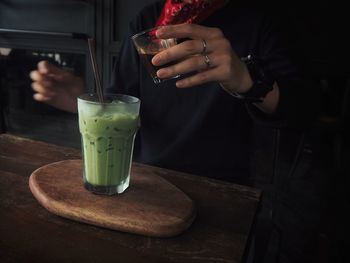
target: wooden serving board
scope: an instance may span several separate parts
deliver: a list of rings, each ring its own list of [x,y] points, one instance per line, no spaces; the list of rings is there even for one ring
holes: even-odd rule
[[[146,174],[136,167],[132,167],[130,186],[125,192],[119,195],[109,196],[93,194],[84,188],[83,183],[82,171],[83,167],[81,160],[67,160],[46,165],[34,171],[31,175],[29,181],[30,190],[41,205],[51,212],[60,216],[94,225],[116,230],[149,236],[160,237],[169,237],[179,234],[189,227],[193,221],[195,216],[194,202],[184,193],[179,189],[161,177],[152,173]]]

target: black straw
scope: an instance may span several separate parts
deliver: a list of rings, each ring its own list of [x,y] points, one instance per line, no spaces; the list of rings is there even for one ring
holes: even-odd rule
[[[95,39],[93,38],[88,38],[88,42],[90,57],[93,69],[94,77],[95,77],[96,89],[97,93],[100,103],[103,103],[103,93],[100,76],[99,72],[96,58]]]

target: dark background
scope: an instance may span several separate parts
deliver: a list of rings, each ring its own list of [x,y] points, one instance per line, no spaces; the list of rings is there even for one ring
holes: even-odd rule
[[[311,226],[314,215],[321,215],[313,221],[317,227],[317,237],[311,246],[313,262],[346,262],[347,253],[345,244],[350,220],[346,213],[349,207],[350,143],[350,109],[349,104],[350,94],[348,53],[343,37],[343,19],[330,19],[334,5],[325,0],[315,1],[244,1],[269,10],[280,22],[288,36],[288,41],[302,61],[308,74],[315,86],[314,101],[310,101],[310,108],[316,109],[317,115],[307,136],[306,142],[303,146],[301,158],[297,162],[296,176],[315,179],[320,185],[314,202],[318,202],[318,211],[307,218]],[[80,39],[32,34],[0,33],[0,47],[13,49],[9,56],[0,55],[0,131],[6,132],[63,145],[80,148],[80,139],[76,115],[63,112],[32,100],[33,93],[30,87],[29,72],[36,68],[36,63],[42,59],[47,59],[84,77],[87,84],[87,89],[92,90],[93,86],[86,42]],[[112,65],[118,54],[121,40],[126,32],[128,22],[143,6],[154,1],[136,0],[120,1],[106,0],[100,1],[88,0],[84,1],[72,0],[1,0],[0,5],[0,29],[14,29],[59,32],[74,32],[96,37],[98,59],[101,66],[104,85],[108,85]],[[263,167],[265,159],[259,157],[259,151],[266,156],[265,145],[272,141],[274,132],[264,128],[259,130],[257,137],[261,139],[257,156]],[[295,194],[296,198],[303,202],[303,195]],[[58,53],[60,59],[54,58]]]

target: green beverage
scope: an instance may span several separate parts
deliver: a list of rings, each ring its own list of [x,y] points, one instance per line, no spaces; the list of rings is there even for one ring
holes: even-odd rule
[[[134,140],[139,124],[139,108],[140,102],[137,98],[125,95],[111,94],[106,95],[103,104],[99,102],[96,94],[84,94],[78,98],[79,127],[82,140],[82,147],[84,166],[84,184],[85,188],[92,192],[103,194],[110,194],[122,193],[129,185]]]

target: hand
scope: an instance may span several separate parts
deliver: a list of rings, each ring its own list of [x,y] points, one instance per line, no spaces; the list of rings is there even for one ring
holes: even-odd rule
[[[213,81],[219,82],[225,89],[236,92],[247,92],[252,85],[252,81],[246,66],[237,56],[232,48],[230,43],[225,37],[220,29],[201,26],[193,24],[182,24],[178,25],[164,26],[157,30],[156,34],[158,38],[167,39],[165,38],[190,39],[163,51],[154,56],[152,62],[156,66],[161,66],[169,62],[180,61],[169,67],[159,69],[156,75],[160,78],[169,78],[176,75],[192,72],[198,72],[190,77],[175,82],[178,88],[185,88],[194,86]],[[203,47],[206,43],[206,48]]]
[[[33,81],[32,85],[32,89],[36,92],[33,96],[34,100],[46,103],[50,105],[59,109],[71,112],[77,112],[77,97],[84,92],[84,83],[82,79],[65,70],[59,68],[53,65],[46,61],[42,61],[38,63],[38,69],[30,73],[30,77]]]

